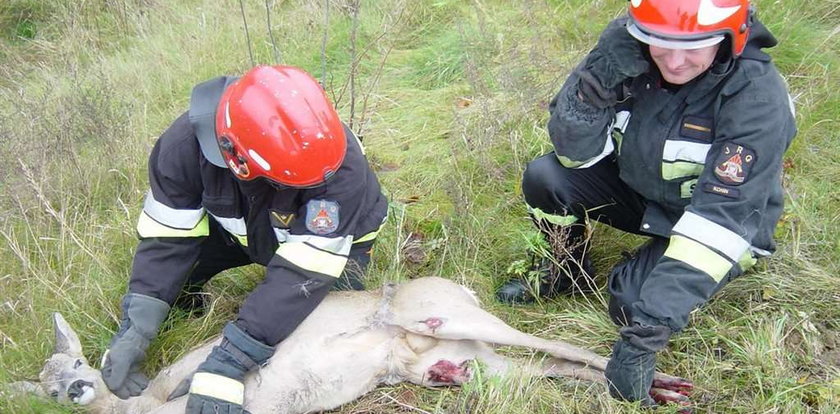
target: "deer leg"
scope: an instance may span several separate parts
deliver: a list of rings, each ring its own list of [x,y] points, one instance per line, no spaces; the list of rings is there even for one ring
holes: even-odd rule
[[[582,363],[555,358],[550,358],[543,361],[541,368],[541,375],[548,377],[563,377],[602,383],[606,381],[603,371],[591,367]]]
[[[592,352],[561,341],[550,341],[527,334],[511,327],[495,316],[472,304],[456,303],[449,303],[438,305],[424,301],[424,306],[419,308],[410,306],[395,309],[393,323],[410,332],[442,339],[463,340],[473,340],[503,345],[521,346],[539,350],[561,359],[576,361],[603,371],[606,367],[607,359]]]

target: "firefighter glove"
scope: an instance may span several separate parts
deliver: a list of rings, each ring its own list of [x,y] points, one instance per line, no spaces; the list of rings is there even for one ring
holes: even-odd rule
[[[664,348],[671,334],[671,330],[664,326],[651,326],[636,324],[629,327],[620,328],[621,339],[617,341],[613,348],[613,354],[607,365],[605,373],[607,380],[610,395],[617,399],[631,401],[641,401],[642,405],[647,406],[655,405],[655,401],[650,397],[649,393],[654,379],[655,369],[656,352]]]
[[[634,78],[646,72],[650,65],[642,52],[642,44],[628,33],[625,25],[627,19],[618,19],[612,21],[602,33],[594,50],[587,56],[584,70],[590,73],[594,79],[581,77],[581,83],[587,83],[587,87],[606,89],[612,89],[622,83],[625,79]]]
[[[157,336],[158,328],[166,317],[170,308],[167,303],[159,299],[141,294],[129,293],[122,299],[122,318],[119,331],[112,339],[103,359],[101,371],[103,379],[108,388],[117,396],[122,399],[138,395],[148,386],[148,378],[141,372],[140,367],[145,358],[145,353],[151,341]]]
[[[274,348],[258,341],[232,323],[228,323],[224,329],[222,342],[211,351],[207,358],[198,368],[191,381],[186,410],[186,414],[233,414],[248,413],[243,410],[244,400],[244,385],[245,375],[251,370],[263,364],[274,353]]]

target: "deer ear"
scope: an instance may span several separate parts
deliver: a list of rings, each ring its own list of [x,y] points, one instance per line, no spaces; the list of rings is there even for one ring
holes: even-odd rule
[[[56,312],[53,316],[55,335],[55,342],[54,353],[60,353],[78,357],[82,356],[81,344],[79,338],[60,313]]]

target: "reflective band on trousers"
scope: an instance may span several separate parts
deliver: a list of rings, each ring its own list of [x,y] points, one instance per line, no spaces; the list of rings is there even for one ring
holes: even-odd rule
[[[558,215],[547,213],[536,207],[527,206],[529,212],[539,221],[543,220],[555,225],[565,226],[573,224],[577,222],[579,218],[574,215]]]
[[[714,280],[719,283],[732,267],[732,263],[722,256],[702,244],[695,241],[679,235],[671,236],[669,245],[663,256],[671,258],[685,263],[707,274]]]
[[[738,262],[750,245],[748,241],[742,238],[734,232],[716,223],[690,211],[686,211],[674,226],[672,231],[692,239],[716,250],[724,254],[733,262]]]
[[[347,255],[339,255],[318,249],[311,245],[305,242],[288,242],[280,244],[275,253],[293,264],[305,270],[314,272],[337,278],[341,275],[347,261]]]
[[[193,376],[190,388],[190,393],[203,395],[243,406],[244,398],[244,384],[236,380],[221,375],[204,372],[196,372]]]

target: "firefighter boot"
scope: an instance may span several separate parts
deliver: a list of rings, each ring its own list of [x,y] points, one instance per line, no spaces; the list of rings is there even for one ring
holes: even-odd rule
[[[575,260],[565,259],[559,264],[554,263],[556,259],[543,258],[532,267],[540,276],[540,282],[537,293],[528,282],[522,278],[514,278],[509,280],[497,290],[496,295],[498,300],[503,303],[514,304],[532,303],[536,300],[536,296],[548,298],[563,294],[586,293],[594,291],[596,287],[593,280],[594,272],[591,261],[588,256],[584,254],[581,260]]]

